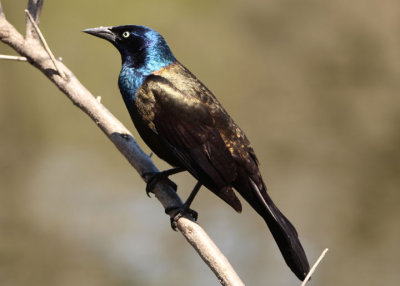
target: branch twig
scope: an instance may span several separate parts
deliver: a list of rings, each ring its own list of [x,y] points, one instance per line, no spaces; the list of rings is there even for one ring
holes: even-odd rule
[[[57,61],[54,56],[49,47],[45,39],[35,21],[29,11],[26,8],[25,12],[28,18],[40,39],[46,51],[53,63],[57,71],[62,78],[66,79],[66,75],[65,74],[60,68]],[[42,3],[42,1],[39,1],[39,3]]]
[[[328,248],[325,248],[323,252],[322,252],[320,256],[317,260],[312,267],[304,280],[301,285],[301,286],[305,286],[310,279],[312,275],[315,271],[317,267],[324,257],[327,252],[328,252]]]
[[[0,55],[0,60],[7,60],[22,61],[27,61],[27,58],[25,57],[18,56],[4,55]]]

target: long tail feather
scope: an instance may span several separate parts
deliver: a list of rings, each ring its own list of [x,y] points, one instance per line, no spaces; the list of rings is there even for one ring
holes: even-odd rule
[[[236,188],[240,193],[263,218],[268,226],[288,266],[299,279],[303,281],[310,269],[306,255],[298,237],[297,231],[287,218],[280,212],[267,193],[263,182],[259,182],[259,186],[249,178],[247,186],[247,190]]]
[[[267,194],[268,199],[265,199],[272,213],[266,213],[262,215],[270,230],[287,264],[299,279],[303,281],[310,269],[308,261],[304,250],[302,246],[298,237],[297,231],[287,218],[283,215],[275,205]]]

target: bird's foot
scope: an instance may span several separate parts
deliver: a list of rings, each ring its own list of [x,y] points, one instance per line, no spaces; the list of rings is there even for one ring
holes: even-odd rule
[[[142,175],[142,176],[146,178],[147,177],[149,178],[147,182],[146,189],[146,193],[150,198],[150,192],[152,192],[158,182],[159,183],[160,181],[164,181],[175,190],[176,193],[177,189],[177,186],[173,181],[168,178],[169,174],[168,169],[167,171],[159,172],[147,172]]]
[[[179,207],[169,207],[165,209],[165,213],[169,215],[170,215],[171,228],[175,231],[176,231],[177,226],[177,222],[181,217],[185,217],[189,216],[193,221],[197,221],[198,215],[198,214],[195,210],[191,209],[187,206],[184,204],[183,206]]]

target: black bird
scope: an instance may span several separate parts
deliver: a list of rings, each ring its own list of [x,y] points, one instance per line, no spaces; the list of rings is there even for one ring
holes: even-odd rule
[[[191,173],[198,181],[189,201],[187,207],[202,184],[240,213],[242,206],[233,189],[237,191],[256,211],[266,222],[287,264],[300,280],[304,279],[309,270],[309,265],[304,251],[294,227],[275,205],[269,196],[258,167],[258,161],[254,151],[244,133],[232,119],[212,93],[186,68],[176,60],[164,38],[157,32],[145,26],[127,25],[121,26],[86,29],[85,32],[110,41],[119,51],[122,58],[122,69],[119,76],[118,84],[125,103],[137,130],[148,146],[161,158],[176,168],[163,174],[168,175],[185,170]]]

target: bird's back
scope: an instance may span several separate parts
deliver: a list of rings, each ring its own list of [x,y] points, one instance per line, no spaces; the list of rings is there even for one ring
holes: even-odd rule
[[[253,150],[245,134],[230,116],[215,96],[205,85],[184,66],[178,62],[176,62],[152,74],[161,76],[170,82],[179,90],[187,96],[200,100],[207,108],[214,122],[215,126],[225,143],[226,147],[230,152],[234,158],[239,157],[246,157],[248,160],[250,155],[255,161],[258,164]]]

